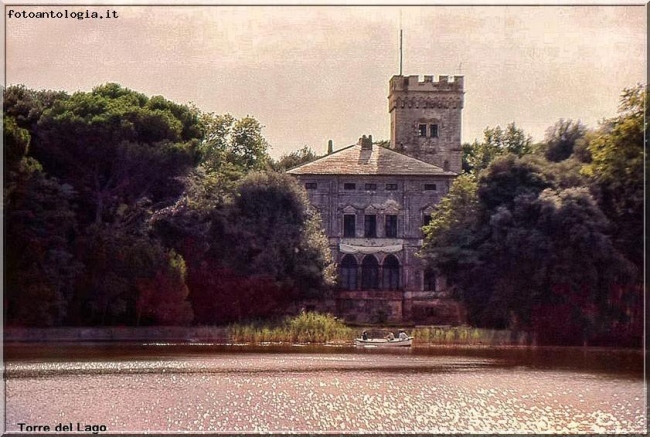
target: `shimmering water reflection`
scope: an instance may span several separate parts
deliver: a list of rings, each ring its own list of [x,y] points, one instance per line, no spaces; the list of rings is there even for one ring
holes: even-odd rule
[[[260,348],[210,345],[149,344],[143,345],[6,346],[6,430],[19,431],[17,423],[38,424],[78,423],[104,425],[109,432],[147,431],[250,432],[403,432],[438,433],[646,433],[646,398],[643,377],[643,356],[637,352],[594,351],[574,349],[467,349],[445,348],[398,351],[356,350],[351,348],[277,347]]]

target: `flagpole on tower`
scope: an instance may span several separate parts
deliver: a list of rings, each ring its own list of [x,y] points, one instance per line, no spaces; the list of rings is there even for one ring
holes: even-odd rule
[[[399,33],[399,75],[402,76],[403,70],[403,40],[402,19],[402,12],[400,8],[399,23],[400,30]]]

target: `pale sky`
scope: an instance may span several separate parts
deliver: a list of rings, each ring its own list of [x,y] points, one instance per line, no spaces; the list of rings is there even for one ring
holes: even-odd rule
[[[84,90],[112,81],[147,95],[160,95],[179,103],[193,103],[203,111],[255,117],[264,126],[263,135],[271,145],[274,158],[306,145],[323,154],[330,138],[336,150],[356,142],[361,135],[372,134],[374,139],[389,139],[388,80],[399,71],[399,42],[400,10],[404,39],[403,75],[465,75],[465,92],[462,138],[463,143],[482,138],[483,129],[514,122],[537,140],[543,140],[545,129],[561,118],[578,119],[595,128],[598,121],[615,115],[622,89],[646,82],[647,50],[646,43],[647,27],[645,6],[350,6],[5,6],[5,39],[6,85],[21,84],[33,89]],[[9,10],[20,11],[117,12],[118,18],[97,20],[8,18]]]

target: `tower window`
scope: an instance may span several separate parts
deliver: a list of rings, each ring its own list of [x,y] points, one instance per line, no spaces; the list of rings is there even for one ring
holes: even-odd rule
[[[370,191],[376,191],[377,189],[377,184],[371,183],[366,183],[365,186],[365,190]]]
[[[419,124],[418,129],[420,138],[421,137],[426,137],[427,129],[427,128],[426,124]]]
[[[376,215],[365,215],[364,230],[364,237],[369,238],[376,238],[377,234],[376,227]]]
[[[436,184],[425,184],[424,186],[424,190],[427,191],[436,191],[437,189]]]
[[[355,190],[356,188],[356,184],[354,183],[344,183],[344,190]]]
[[[309,190],[312,189],[317,189],[317,183],[315,182],[307,182],[309,183],[305,183],[305,189]]]
[[[397,238],[397,215],[386,215],[385,220],[385,237],[388,238]]]
[[[386,188],[384,188],[388,191],[393,191],[398,189],[398,185],[396,184],[386,184]]]
[[[437,138],[438,136],[438,125],[436,124],[431,124],[430,127],[430,136],[433,138]]]
[[[344,217],[344,237],[348,237],[351,238],[355,237],[356,229],[356,216],[352,214],[345,214]]]

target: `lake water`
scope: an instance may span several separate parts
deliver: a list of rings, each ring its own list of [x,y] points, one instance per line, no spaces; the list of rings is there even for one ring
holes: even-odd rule
[[[643,356],[642,352],[577,349],[538,349],[419,348],[395,351],[356,349],[349,347],[267,347],[163,344],[79,345],[26,345],[5,344],[6,430],[13,433],[28,426],[71,426],[73,431],[86,429],[113,432],[206,432],[465,433],[647,433],[646,387],[643,376]]]

